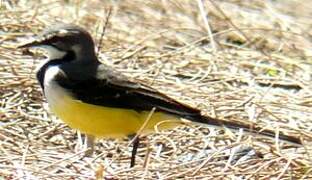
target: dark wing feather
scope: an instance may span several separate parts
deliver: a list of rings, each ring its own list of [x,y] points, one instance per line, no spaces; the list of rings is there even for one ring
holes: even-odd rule
[[[69,79],[68,77],[60,76],[57,79],[58,83],[63,87],[70,91],[77,99],[90,104],[99,105],[109,107],[131,109],[138,111],[150,111],[155,107],[157,111],[161,111],[187,118],[187,117],[191,116],[200,115],[200,111],[178,102],[167,96],[149,87],[139,84],[130,81],[125,77],[120,74],[117,74],[109,69],[104,67],[102,67],[99,74],[98,72],[98,77],[93,77],[86,80],[79,80]]]

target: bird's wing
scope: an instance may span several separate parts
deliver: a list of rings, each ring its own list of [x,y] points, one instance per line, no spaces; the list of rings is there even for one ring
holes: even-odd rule
[[[150,87],[141,84],[135,83],[129,80],[121,74],[111,70],[105,66],[101,66],[98,70],[98,73],[96,77],[91,78],[84,80],[77,80],[69,79],[64,76],[60,76],[57,80],[60,85],[70,91],[74,97],[83,102],[91,104],[109,107],[131,109],[138,111],[149,111],[156,107],[156,111],[161,111],[187,118],[187,117],[192,116],[200,115],[200,111],[196,109],[192,108],[173,99],[165,95]]]

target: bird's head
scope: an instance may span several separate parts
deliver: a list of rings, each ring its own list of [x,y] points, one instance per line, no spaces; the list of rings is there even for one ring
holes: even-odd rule
[[[75,25],[57,25],[45,30],[40,34],[32,41],[22,45],[18,48],[25,48],[36,47],[44,49],[48,52],[48,56],[50,60],[64,58],[65,56],[69,57],[73,60],[74,59],[83,59],[87,57],[89,58],[95,56],[94,42],[91,36],[87,31],[80,27]]]

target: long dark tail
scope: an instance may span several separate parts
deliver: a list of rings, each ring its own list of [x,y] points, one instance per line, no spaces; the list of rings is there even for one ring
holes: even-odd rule
[[[249,125],[236,122],[227,121],[210,117],[206,116],[198,115],[194,116],[189,116],[185,117],[185,118],[194,122],[201,123],[214,126],[221,127],[223,126],[230,129],[237,131],[237,130],[242,129],[247,132],[253,134],[258,135],[256,134],[272,138],[276,138],[277,134],[277,132],[274,131],[269,129],[264,129],[256,125],[249,124]],[[298,137],[287,135],[281,132],[278,132],[278,137],[281,140],[289,142],[294,144],[301,145],[302,145],[302,140]]]

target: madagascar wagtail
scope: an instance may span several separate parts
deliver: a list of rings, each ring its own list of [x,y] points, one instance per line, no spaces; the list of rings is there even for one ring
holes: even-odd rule
[[[52,111],[61,119],[71,127],[79,130],[84,133],[97,137],[118,137],[136,134],[147,120],[143,132],[152,131],[155,125],[163,121],[181,121],[181,118],[189,120],[193,122],[206,124],[216,126],[224,126],[230,129],[237,130],[241,128],[250,133],[263,135],[273,138],[277,136],[274,131],[263,129],[254,125],[250,125],[202,116],[200,110],[191,107],[181,103],[161,93],[154,89],[143,84],[132,82],[123,75],[115,71],[106,65],[100,63],[96,55],[94,42],[90,34],[82,28],[74,25],[59,25],[46,30],[33,41],[23,45],[19,48],[39,47],[45,49],[48,53],[48,61],[40,67],[36,75],[45,96]],[[301,139],[283,134],[279,134],[278,137],[283,140],[297,144],[301,144]],[[140,141],[136,140],[132,150],[131,166],[134,165],[136,149]],[[176,123],[163,123],[160,127],[167,128],[171,128]],[[150,113],[153,108],[153,115],[148,119]]]

